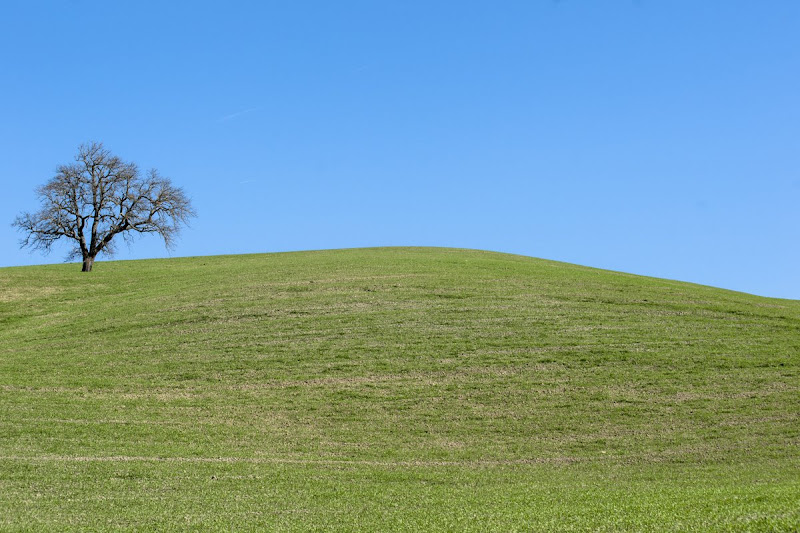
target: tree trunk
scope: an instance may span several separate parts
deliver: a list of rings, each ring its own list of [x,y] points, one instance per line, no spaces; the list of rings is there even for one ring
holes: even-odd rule
[[[84,257],[83,261],[82,272],[91,272],[94,260],[94,257]]]

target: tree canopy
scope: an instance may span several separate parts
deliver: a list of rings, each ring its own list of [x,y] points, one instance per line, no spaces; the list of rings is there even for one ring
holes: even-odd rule
[[[83,260],[82,272],[90,272],[97,254],[113,255],[116,243],[112,240],[118,235],[127,242],[131,242],[136,234],[154,233],[160,236],[168,248],[172,246],[181,228],[196,214],[186,193],[153,168],[143,175],[135,163],[124,161],[105,148],[102,143],[91,142],[80,146],[74,163],[57,167],[55,176],[35,191],[41,202],[41,209],[34,213],[23,212],[12,224],[25,234],[20,246],[49,252],[55,243],[62,240],[69,241],[72,247],[67,259],[79,258]]]

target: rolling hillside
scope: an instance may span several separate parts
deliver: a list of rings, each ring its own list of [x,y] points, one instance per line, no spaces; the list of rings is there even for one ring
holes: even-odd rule
[[[74,264],[0,269],[0,530],[105,530],[110,529],[462,531],[641,530],[792,531],[800,526],[800,303],[505,254],[436,248],[386,248],[100,263],[86,276]]]

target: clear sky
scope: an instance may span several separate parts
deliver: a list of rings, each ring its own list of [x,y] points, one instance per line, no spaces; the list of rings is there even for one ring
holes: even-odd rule
[[[0,180],[0,266],[62,262],[66,247],[45,256],[18,249],[19,234],[9,225],[20,211],[37,209],[34,188],[51,178],[57,165],[71,161],[80,143],[97,139],[122,158],[159,171],[189,193],[199,214],[169,254],[154,236],[141,239],[129,249],[120,246],[119,259],[398,245],[451,246],[503,251],[786,298],[800,298],[800,4],[795,0],[577,0],[475,1],[349,0],[229,2],[67,1],[5,0],[0,18]]]

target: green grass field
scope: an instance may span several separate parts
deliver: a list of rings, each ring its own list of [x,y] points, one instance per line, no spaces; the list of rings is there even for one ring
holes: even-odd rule
[[[800,302],[765,298],[685,283],[636,276],[499,253],[434,248],[389,248],[99,263],[91,274],[82,274],[74,264],[0,269],[0,531],[135,529],[139,530],[556,531],[798,531],[800,522]]]

